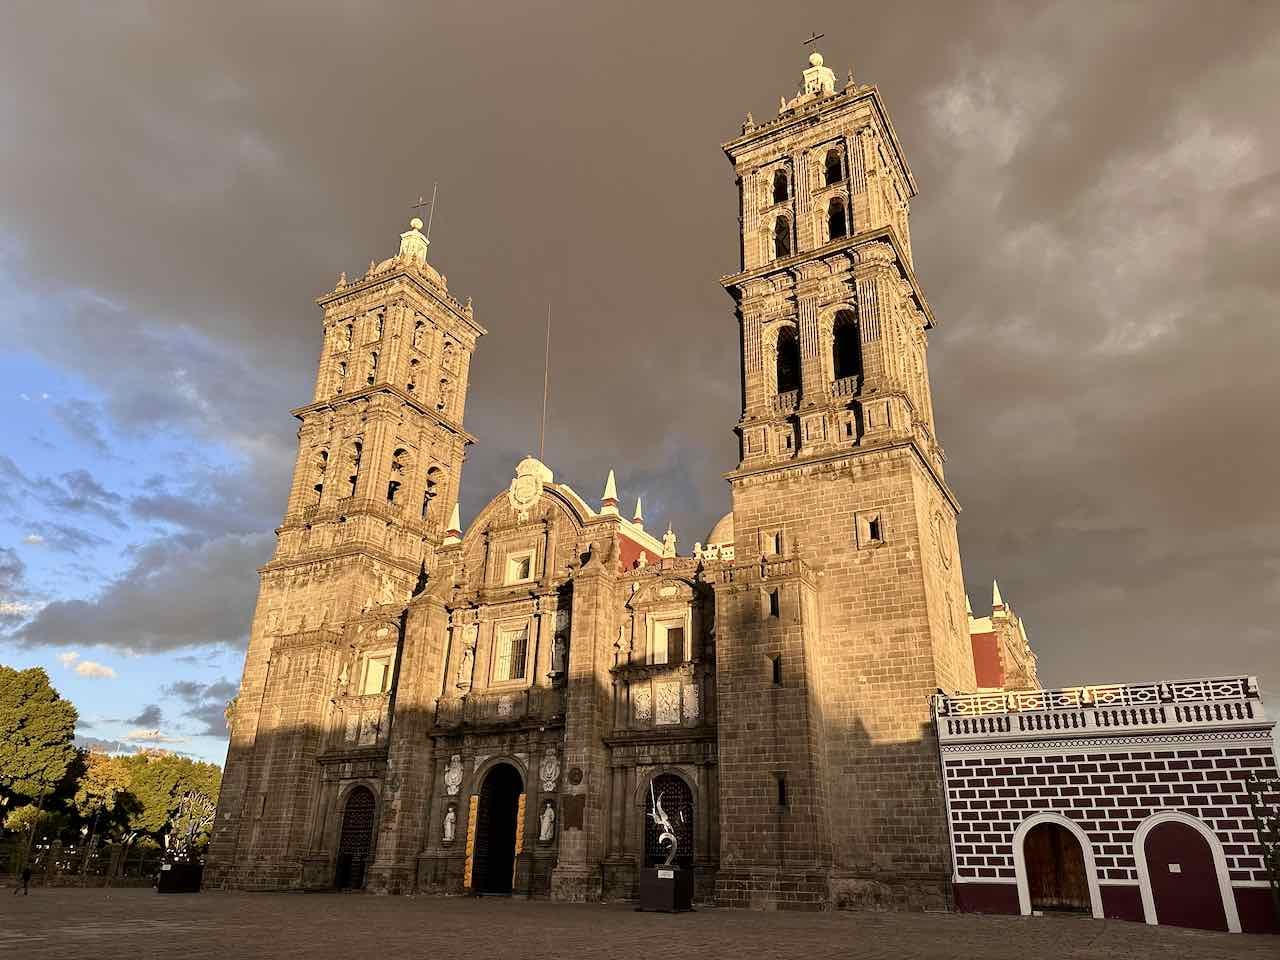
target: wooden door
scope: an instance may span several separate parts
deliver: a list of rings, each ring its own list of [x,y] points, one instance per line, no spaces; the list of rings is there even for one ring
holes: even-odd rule
[[[1031,906],[1033,910],[1080,912],[1092,912],[1083,850],[1072,832],[1058,823],[1046,822],[1035,826],[1024,839],[1024,852]]]

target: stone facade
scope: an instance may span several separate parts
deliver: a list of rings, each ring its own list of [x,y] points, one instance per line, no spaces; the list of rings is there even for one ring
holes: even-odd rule
[[[956,535],[957,500],[945,481],[925,357],[934,317],[913,269],[907,214],[916,186],[877,89],[850,81],[841,91],[816,53],[799,92],[766,124],[748,123],[724,148],[741,188],[741,270],[721,280],[737,307],[743,382],[739,464],[727,475],[733,507],[689,556],[645,530],[638,502],[631,521],[621,515],[612,472],[596,507],[530,457],[462,532],[457,505],[464,446],[463,413],[471,354],[484,330],[431,264],[418,220],[401,237],[399,253],[322,296],[323,342],[314,401],[299,409],[299,455],[275,554],[262,573],[206,876],[210,884],[250,889],[360,887],[382,892],[510,893],[570,900],[629,897],[661,852],[649,813],[659,799],[674,819],[681,865],[696,868],[699,898],[760,909],[877,906],[936,909],[952,906],[961,846],[943,782],[999,776],[972,766],[940,765],[933,695],[979,686]],[[1036,686],[1035,662],[1019,619],[998,599],[991,630],[1001,686]]]

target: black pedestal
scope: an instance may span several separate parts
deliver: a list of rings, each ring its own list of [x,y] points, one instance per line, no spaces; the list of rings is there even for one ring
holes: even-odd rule
[[[161,864],[157,889],[158,893],[196,893],[200,892],[203,868],[201,864],[195,863],[174,862]]]
[[[640,909],[649,911],[676,912],[691,910],[694,890],[694,868],[673,867],[651,867],[642,869],[640,873]]]

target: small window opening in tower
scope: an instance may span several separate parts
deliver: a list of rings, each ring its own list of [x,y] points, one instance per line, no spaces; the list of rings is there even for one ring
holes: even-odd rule
[[[791,251],[790,228],[786,217],[778,217],[775,221],[773,234],[774,254],[775,258],[782,258],[790,255]]]
[[[852,310],[839,310],[833,320],[832,335],[832,351],[834,375],[836,380],[862,375],[862,362],[859,327],[856,316]]]
[[[781,654],[776,654],[770,657],[771,665],[772,683],[777,686],[782,686],[782,659]]]
[[[416,320],[412,338],[412,347],[415,349],[420,349],[422,344],[422,339],[425,327],[423,320]]]
[[[847,236],[846,210],[843,199],[839,197],[831,198],[828,210],[828,234],[830,241]]]
[[[431,467],[427,472],[421,515],[423,520],[428,520],[431,512],[432,502],[440,491],[440,483],[443,473],[439,467]]]
[[[344,328],[344,347],[349,349],[352,343],[353,335],[353,323],[347,323]]]
[[[415,391],[416,387],[416,382],[418,373],[417,368],[419,364],[417,359],[411,359],[409,363],[409,377],[406,384],[406,390],[411,393]]]
[[[380,312],[376,314],[375,322],[376,326],[375,339],[382,339],[384,332],[385,318],[383,313]]]
[[[875,542],[882,541],[882,525],[879,517],[873,517],[868,522],[868,536],[870,541]]]
[[[361,442],[357,441],[352,444],[350,456],[350,473],[348,478],[349,484],[348,496],[354,496],[356,491],[361,462],[362,448]]]
[[[785,808],[788,804],[788,796],[786,776],[782,773],[776,773],[777,806]]]
[[[781,555],[783,552],[783,534],[779,531],[770,535],[770,543],[771,553],[775,555]]]
[[[369,360],[369,373],[367,377],[367,384],[371,385],[375,383],[378,367],[379,357],[377,352],[371,352]]]
[[[775,589],[769,592],[769,614],[771,618],[780,618],[780,591]]]
[[[792,450],[794,444],[793,437],[789,432],[785,438],[785,448],[788,450]]]
[[[786,171],[781,169],[775,172],[773,179],[772,190],[773,202],[778,203],[783,202],[789,199],[789,182]]]
[[[792,326],[783,326],[778,333],[776,352],[776,391],[779,395],[799,389],[801,384],[801,368],[799,343],[796,329]]]
[[[826,154],[825,163],[825,181],[826,185],[831,185],[839,183],[843,180],[843,166],[839,150],[833,149]]]
[[[327,451],[321,450],[317,457],[315,467],[315,473],[316,481],[313,487],[314,496],[313,500],[313,504],[318,504],[322,498],[324,483],[324,479],[327,466],[328,455]]]

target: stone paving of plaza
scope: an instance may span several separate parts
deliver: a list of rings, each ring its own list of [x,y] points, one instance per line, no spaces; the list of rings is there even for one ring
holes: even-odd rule
[[[1200,932],[1080,918],[1011,918],[873,913],[794,914],[705,909],[677,916],[639,913],[627,905],[571,905],[497,899],[446,899],[327,894],[242,894],[158,895],[152,890],[36,890],[25,899],[0,888],[0,957],[218,960],[245,958],[372,958],[376,960],[495,957],[566,957],[575,960],[682,957],[737,960],[773,958],[880,958],[902,960],[945,958],[1092,960],[1280,958],[1280,938]]]

